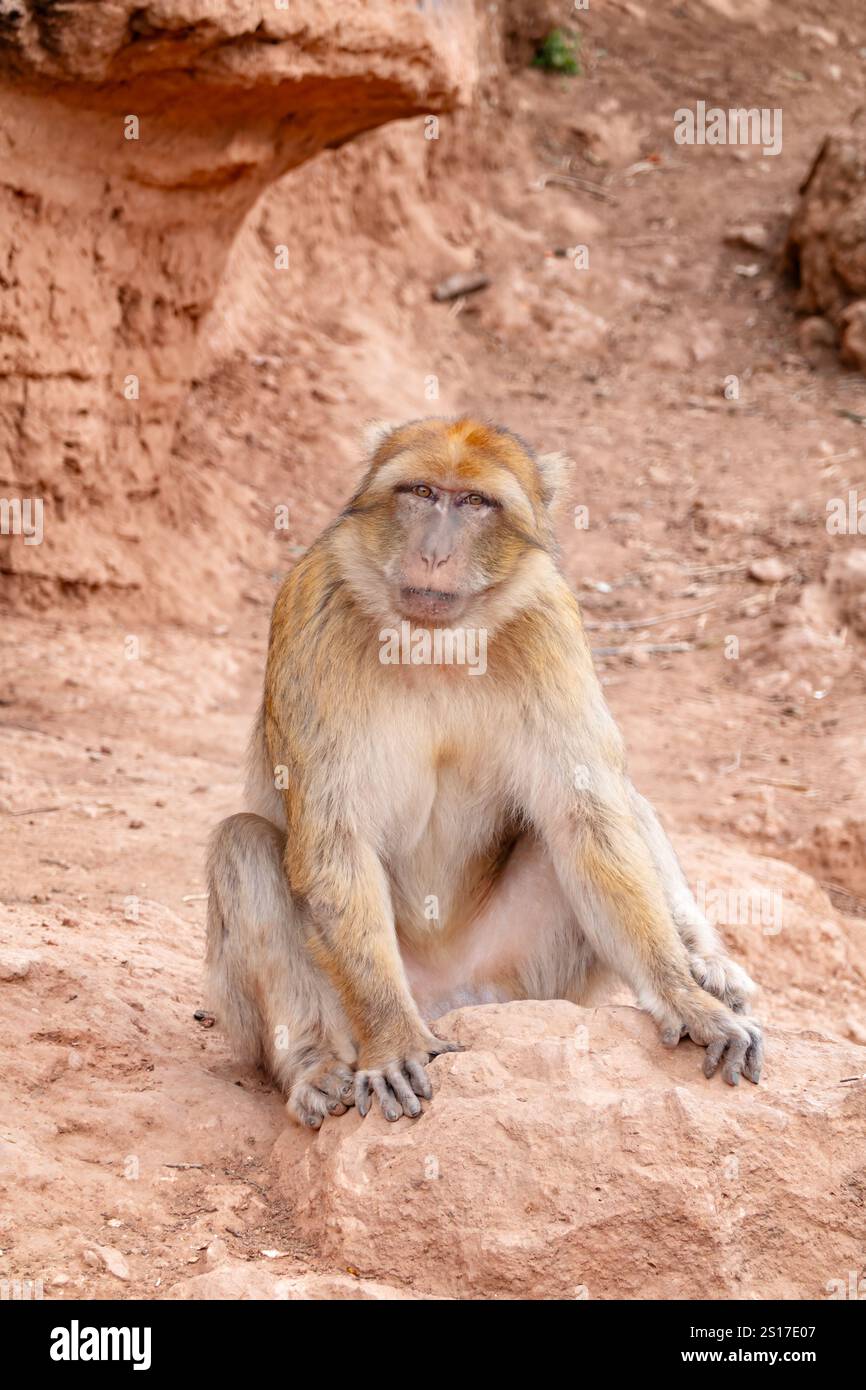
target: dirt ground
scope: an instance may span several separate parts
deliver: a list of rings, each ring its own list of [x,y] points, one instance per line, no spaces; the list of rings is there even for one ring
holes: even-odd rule
[[[214,571],[235,575],[233,600],[195,593],[177,621],[153,623],[155,596],[63,596],[42,612],[4,615],[0,688],[0,990],[6,1023],[0,1125],[0,1277],[43,1280],[47,1297],[153,1297],[207,1266],[216,1239],[232,1253],[302,1272],[315,1260],[272,1188],[267,1156],[286,1119],[266,1081],[233,1064],[219,1035],[196,1022],[204,928],[203,843],[217,819],[240,806],[243,750],[261,679],[270,603],[280,575],[346,497],[359,468],[361,421],[468,410],[509,425],[542,450],[563,449],[575,459],[575,514],[562,525],[563,564],[582,600],[610,704],[626,735],[634,778],[676,836],[697,832],[806,868],[847,916],[866,919],[866,627],[847,573],[863,537],[827,533],[827,501],[866,487],[866,383],[799,334],[795,290],[779,268],[787,224],[820,139],[861,102],[866,71],[866,15],[850,0],[817,21],[813,5],[714,4],[607,5],[581,16],[583,76],[567,80],[528,68],[530,28],[515,23],[509,73],[489,73],[474,109],[440,121],[439,140],[425,141],[421,121],[374,133],[285,177],[253,212],[237,243],[207,334],[203,368],[180,423],[171,461],[179,509],[210,529]],[[672,112],[697,101],[784,109],[784,149],[676,146]],[[429,291],[445,274],[480,265],[492,286],[456,305],[432,303]],[[275,277],[260,251],[281,241],[293,247],[290,271]],[[289,532],[274,531],[274,507],[288,504]],[[586,245],[588,269],[557,251]]]

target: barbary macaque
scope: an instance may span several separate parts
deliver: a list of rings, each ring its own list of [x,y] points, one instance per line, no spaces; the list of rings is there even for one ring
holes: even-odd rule
[[[418,1115],[432,1093],[426,1064],[456,1046],[431,1030],[436,1018],[461,1005],[521,999],[587,1000],[615,979],[627,984],[671,1047],[686,1035],[705,1048],[704,1073],[759,1081],[763,1047],[760,1026],[744,1013],[753,982],[728,956],[696,904],[656,814],[627,777],[622,740],[597,680],[577,601],[558,568],[552,523],[569,467],[561,455],[538,455],[506,429],[464,419],[427,419],[380,430],[370,445],[369,468],[349,504],[287,576],[274,605],[262,706],[250,750],[249,812],[230,816],[213,835],[209,860],[208,1003],[241,1052],[264,1065],[283,1090],[291,1117],[312,1129],[353,1103],[365,1115],[376,1098],[387,1120]],[[459,657],[479,650],[483,634],[484,664]]]

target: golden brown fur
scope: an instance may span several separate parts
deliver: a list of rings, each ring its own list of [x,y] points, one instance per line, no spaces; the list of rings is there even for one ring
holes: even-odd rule
[[[375,445],[366,475],[347,507],[287,577],[274,606],[261,716],[253,739],[251,797],[261,814],[233,817],[217,830],[211,852],[208,963],[215,1003],[238,1043],[268,1066],[286,1091],[293,1117],[313,1127],[354,1099],[365,1113],[374,1092],[388,1118],[417,1113],[430,1088],[423,1067],[448,1045],[432,1033],[429,1022],[455,1003],[513,997],[568,997],[579,1001],[611,974],[628,982],[672,1044],[685,1032],[706,1046],[708,1075],[723,1060],[728,1081],[760,1074],[760,1029],[740,1014],[751,982],[723,953],[713,931],[700,915],[658,820],[627,779],[622,743],[595,675],[576,600],[556,567],[552,519],[564,476],[561,456],[540,458],[508,431],[464,419],[420,421],[384,432]],[[414,642],[444,631],[484,641],[485,664],[384,662],[383,633],[408,632]]]

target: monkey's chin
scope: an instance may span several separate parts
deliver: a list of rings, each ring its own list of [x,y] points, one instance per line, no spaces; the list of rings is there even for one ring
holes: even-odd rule
[[[457,621],[466,607],[466,598],[460,594],[405,586],[400,589],[398,606],[402,617],[420,623],[441,625]]]

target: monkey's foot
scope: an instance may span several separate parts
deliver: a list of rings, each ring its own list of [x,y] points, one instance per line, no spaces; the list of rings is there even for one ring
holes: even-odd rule
[[[664,1046],[675,1047],[684,1035],[706,1049],[703,1070],[706,1077],[712,1077],[721,1063],[724,1080],[732,1086],[738,1085],[741,1075],[757,1085],[762,1069],[764,1050],[762,1030],[755,1020],[732,1012],[715,1004],[711,1009],[691,1000],[681,1025],[664,1027],[661,1035]]]
[[[354,1104],[354,1076],[351,1066],[330,1054],[321,1058],[312,1068],[307,1067],[291,1088],[287,1102],[287,1109],[292,1118],[304,1127],[318,1129],[326,1115],[342,1115],[350,1105]]]
[[[463,1050],[463,1045],[436,1038],[431,1035],[431,1042],[422,1048],[413,1049],[379,1067],[359,1068],[355,1073],[355,1103],[361,1116],[366,1116],[371,1107],[373,1096],[377,1097],[385,1118],[394,1122],[403,1115],[416,1118],[423,1109],[419,1098],[432,1099],[432,1087],[425,1070],[425,1064],[441,1053]]]
[[[744,1013],[749,1000],[757,987],[745,970],[725,955],[702,955],[691,953],[689,959],[691,973],[696,983],[709,993],[720,1000],[736,1013]]]

